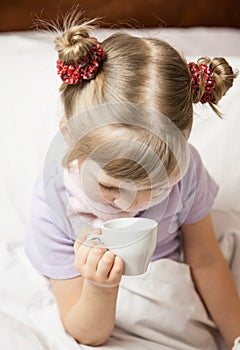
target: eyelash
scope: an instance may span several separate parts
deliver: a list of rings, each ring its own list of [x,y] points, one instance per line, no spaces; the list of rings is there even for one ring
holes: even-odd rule
[[[113,187],[107,187],[103,185],[100,183],[99,184],[99,185],[102,189],[104,191],[113,191],[116,189]]]

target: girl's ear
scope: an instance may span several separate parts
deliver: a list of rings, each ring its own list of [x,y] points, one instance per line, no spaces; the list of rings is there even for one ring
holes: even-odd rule
[[[183,134],[186,140],[188,140],[190,136],[191,132],[191,128],[186,128],[188,129],[183,130]]]
[[[67,122],[67,118],[65,116],[61,116],[63,117],[60,119],[59,126],[59,128],[62,132],[63,125],[64,127],[64,123]]]
[[[69,127],[67,118],[65,116],[61,116],[63,117],[61,118],[59,124],[59,128],[64,138],[67,143],[67,144],[71,145],[70,144],[72,140],[72,139]]]

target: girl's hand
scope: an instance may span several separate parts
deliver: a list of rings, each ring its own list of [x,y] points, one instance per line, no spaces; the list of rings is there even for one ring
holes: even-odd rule
[[[82,277],[89,281],[89,282],[101,287],[115,287],[119,285],[122,276],[124,264],[122,259],[119,257],[114,255],[114,253],[108,250],[102,245],[89,241],[88,242],[82,241],[84,242],[75,241],[74,247],[75,255],[75,261],[74,265],[76,269],[80,272]]]

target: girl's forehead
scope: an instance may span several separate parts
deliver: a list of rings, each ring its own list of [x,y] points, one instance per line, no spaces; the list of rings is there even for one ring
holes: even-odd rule
[[[123,189],[134,190],[159,190],[159,188],[166,188],[173,187],[180,179],[180,177],[176,178],[166,178],[165,180],[158,183],[152,183],[147,185],[141,184],[132,180],[128,179],[121,179],[115,178],[107,174],[105,170],[96,162],[88,159],[88,160],[81,161],[78,163],[79,165],[81,176],[86,177],[90,176],[95,178],[96,181],[108,187],[114,187]]]
[[[97,163],[93,161],[88,159],[83,161],[78,162],[79,166],[80,174],[82,180],[86,180],[87,178],[91,178],[95,180],[97,182],[108,187],[114,187],[123,189],[134,190],[138,190],[140,186],[135,183],[132,180],[128,179],[121,179],[115,178],[107,174],[105,170]]]

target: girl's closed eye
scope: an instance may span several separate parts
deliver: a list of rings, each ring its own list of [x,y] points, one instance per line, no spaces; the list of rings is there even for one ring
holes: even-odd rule
[[[112,191],[116,190],[115,191],[119,190],[115,187],[111,186],[106,186],[100,183],[99,184],[100,188],[104,191],[110,191],[108,192]]]

